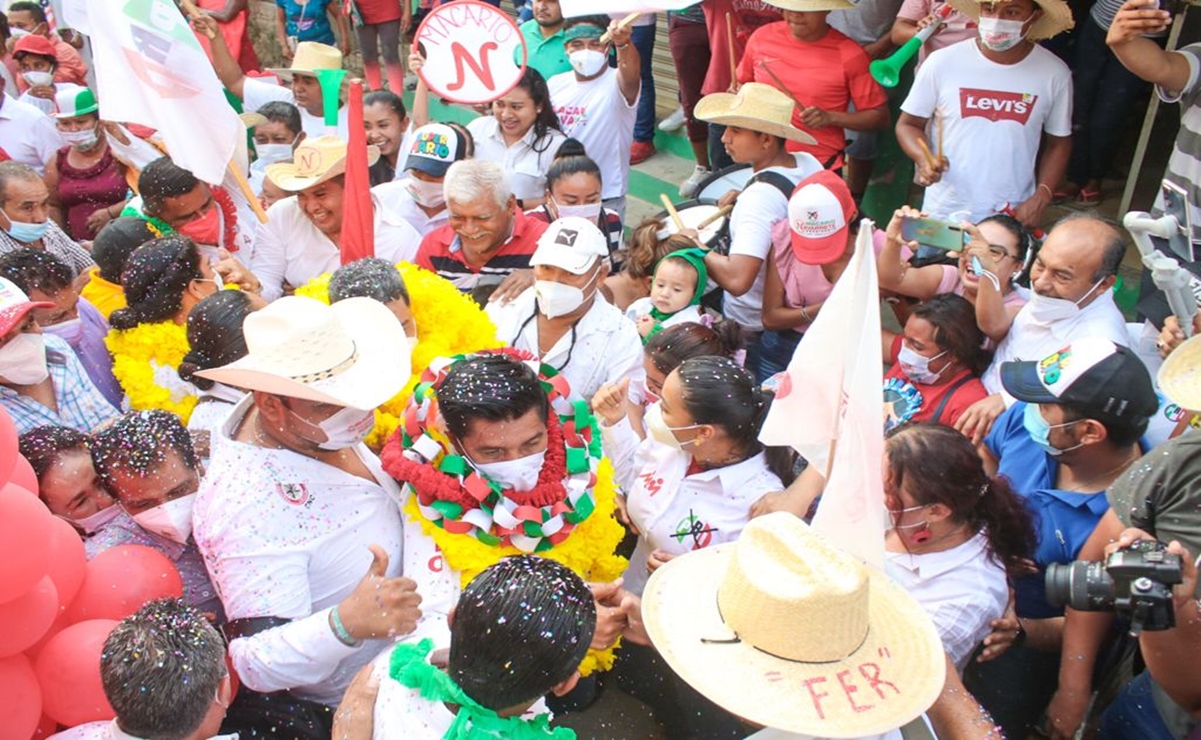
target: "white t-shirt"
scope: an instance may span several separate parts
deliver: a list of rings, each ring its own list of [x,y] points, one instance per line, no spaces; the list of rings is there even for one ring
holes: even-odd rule
[[[265,104],[275,101],[287,102],[297,107],[299,111],[303,130],[308,138],[318,137],[326,134],[326,127],[323,115],[311,115],[307,110],[297,104],[290,89],[254,78],[246,77],[243,84],[243,109],[248,112],[256,112]],[[348,109],[343,104],[339,110],[337,135],[344,140],[348,140]]]
[[[885,572],[921,604],[934,623],[940,635],[944,648],[961,673],[971,654],[983,638],[989,634],[991,621],[1002,617],[1008,602],[1009,592],[1005,569],[989,555],[987,539],[983,534],[978,534],[950,550],[917,555],[891,552],[886,553]]]
[[[409,223],[422,237],[448,223],[449,213],[445,207],[433,216],[429,216],[417,204],[408,190],[410,178],[405,177],[372,187],[373,196],[384,208],[399,216]]]
[[[125,732],[118,726],[117,719],[85,723],[50,736],[50,740],[141,740]],[[209,740],[237,740],[238,735],[215,735]]]
[[[754,283],[749,291],[741,296],[734,296],[727,292],[724,297],[723,314],[751,331],[762,331],[762,311],[766,263],[772,244],[772,228],[775,223],[787,218],[788,198],[775,186],[766,182],[755,182],[742,191],[730,216],[730,256],[741,255],[753,257],[762,261]],[[783,175],[795,184],[822,169],[821,164],[809,154],[795,153],[796,167],[769,167],[760,172],[775,172]]]
[[[274,203],[268,211],[269,222],[258,225],[249,265],[262,284],[262,295],[268,302],[282,296],[282,287],[285,281],[294,287],[299,287],[314,277],[337,269],[340,265],[339,247],[314,225],[300,207],[296,195]],[[374,219],[375,255],[394,263],[413,260],[422,237],[409,222],[374,198]]]
[[[40,176],[44,174],[46,165],[64,143],[56,127],[55,120],[36,107],[4,95],[0,97],[0,146],[12,160],[32,167]]]
[[[510,146],[505,143],[495,116],[487,115],[472,120],[466,127],[472,135],[475,147],[474,159],[498,162],[503,166],[508,176],[513,194],[521,201],[544,198],[546,189],[546,173],[558,150],[567,137],[560,131],[550,128],[540,140],[535,141],[533,126],[521,140]]]
[[[628,188],[629,156],[638,104],[637,96],[633,103],[628,103],[620,88],[618,73],[616,69],[606,67],[604,72],[595,79],[579,82],[572,70],[553,76],[548,82],[550,98],[564,134],[581,142],[584,146],[588,156],[598,164],[602,175],[602,199],[625,197]]]
[[[936,109],[944,114],[944,153],[951,165],[939,182],[927,188],[923,209],[936,218],[976,222],[1009,204],[1015,207],[1035,193],[1036,160],[1043,132],[1060,138],[1071,135],[1072,82],[1070,69],[1053,54],[1037,44],[1023,60],[1013,65],[996,64],[983,56],[976,42],[955,44],[932,53],[919,70],[910,93],[901,108],[908,114],[933,120]],[[937,150],[937,128],[931,123],[930,148]]]

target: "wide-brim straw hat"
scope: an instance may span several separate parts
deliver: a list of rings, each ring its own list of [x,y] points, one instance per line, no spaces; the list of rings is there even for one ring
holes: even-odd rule
[[[704,96],[695,106],[694,118],[726,126],[735,126],[769,134],[805,144],[817,144],[816,139],[792,125],[791,120],[795,104],[789,96],[774,87],[761,83],[749,82],[742,85],[737,93],[716,93]]]
[[[695,551],[672,559],[653,573],[642,595],[642,616],[651,641],[676,674],[709,699],[738,716],[767,727],[825,738],[848,738],[879,734],[901,727],[927,710],[941,693],[946,674],[946,657],[937,632],[922,606],[884,574],[870,570],[852,556],[833,547],[801,520],[783,512],[752,519],[736,542]]]
[[[1042,15],[1031,27],[1026,39],[1032,41],[1048,39],[1064,31],[1071,29],[1074,25],[1072,12],[1068,4],[1062,0],[1034,0],[1036,6],[1042,11]],[[978,0],[949,0],[949,4],[956,10],[977,22],[980,18],[980,7],[982,3]]]
[[[849,0],[765,0],[767,4],[783,10],[803,12],[815,12],[848,9],[856,9],[857,5]]]
[[[1159,388],[1171,402],[1186,410],[1196,412],[1201,411],[1201,334],[1187,340],[1177,347],[1160,366],[1157,377]]]
[[[267,68],[267,71],[273,73],[282,80],[290,81],[295,73],[317,77],[318,70],[335,70],[342,69],[343,61],[343,54],[335,47],[317,42],[306,42],[298,43],[290,66],[285,68]]]
[[[199,376],[235,387],[363,410],[375,409],[400,392],[411,373],[408,345],[402,325],[385,305],[367,296],[345,299],[330,306],[308,297],[286,296],[247,316],[242,327],[249,354],[229,365],[197,372]]]
[[[289,192],[298,192],[322,183],[345,173],[348,143],[337,136],[325,135],[311,139],[306,139],[294,152],[292,161],[276,163],[267,166],[265,173],[280,189]],[[374,165],[380,155],[379,147],[372,145],[367,145],[368,166]]]

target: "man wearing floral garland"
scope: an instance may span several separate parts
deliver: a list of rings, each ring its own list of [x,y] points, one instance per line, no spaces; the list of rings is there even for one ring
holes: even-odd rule
[[[406,519],[422,521],[452,571],[462,574],[464,583],[501,558],[524,551],[557,560],[592,584],[598,608],[598,624],[589,655],[580,669],[583,674],[611,665],[611,648],[625,622],[615,602],[618,583],[610,583],[623,572],[626,560],[613,554],[624,532],[612,517],[615,500],[611,466],[601,455],[600,433],[585,401],[573,402],[564,378],[523,351],[505,349],[434,362],[418,385],[402,424],[380,454],[384,469],[413,493],[405,505]]]

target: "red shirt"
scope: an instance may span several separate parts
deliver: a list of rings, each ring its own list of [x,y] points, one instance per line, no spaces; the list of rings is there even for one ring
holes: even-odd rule
[[[753,32],[764,25],[781,20],[781,10],[762,0],[707,0],[701,4],[704,13],[710,45],[711,56],[707,73],[701,91],[704,95],[728,91],[732,84],[729,33],[725,16],[730,16],[730,26],[733,32],[733,43],[735,62],[742,58],[748,40]]]
[[[530,268],[530,259],[537,246],[537,240],[548,227],[547,223],[527,217],[519,208],[514,213],[512,234],[482,267],[476,268],[466,262],[458,235],[449,223],[427,234],[421,242],[415,260],[418,266],[434,272],[456,284],[462,291],[471,291],[482,276],[498,276],[502,278],[517,270]]]
[[[813,42],[802,42],[793,37],[786,22],[782,21],[765,25],[751,35],[737,70],[739,83],[753,81],[780,87],[760,62],[765,62],[791,95],[803,104],[829,111],[847,112],[851,102],[859,112],[885,105],[887,100],[884,90],[870,75],[869,58],[860,46],[835,29],[830,28],[822,38]],[[788,142],[788,152],[802,151],[813,155],[819,162],[837,164],[846,145],[844,129],[834,126],[811,128],[803,125],[799,106],[793,110],[792,125],[814,136],[817,146]]]
[[[895,358],[899,352],[902,337],[898,335],[894,340],[891,353],[894,364],[884,376],[883,387],[883,397],[886,431],[905,422],[916,421],[933,421],[944,425],[953,426],[963,412],[973,404],[989,395],[978,378],[972,376],[967,369],[934,385],[914,383],[904,373]],[[934,417],[941,407],[941,413]]]

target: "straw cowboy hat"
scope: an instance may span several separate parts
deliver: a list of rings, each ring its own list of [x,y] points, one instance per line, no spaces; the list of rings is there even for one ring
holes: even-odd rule
[[[834,548],[799,519],[783,512],[752,519],[736,542],[703,549],[673,559],[654,572],[643,592],[642,616],[651,641],[676,674],[709,699],[742,718],[779,730],[830,738],[846,738],[880,734],[900,727],[922,714],[940,695],[946,673],[945,653],[932,622],[918,602],[881,573],[870,570],[848,554]]]
[[[275,163],[267,166],[266,175],[281,189],[288,192],[299,192],[345,173],[347,149],[347,142],[335,136],[326,135],[310,139],[306,138],[295,151],[291,162]],[[378,146],[368,145],[367,150],[369,167],[378,160],[380,153]]]
[[[694,118],[723,125],[750,129],[806,144],[817,144],[813,137],[790,124],[795,103],[789,96],[768,84],[749,82],[742,85],[737,94],[725,93],[716,93],[705,96],[695,105]]]
[[[855,9],[857,5],[849,0],[765,0],[767,4],[783,10],[803,12],[811,12],[830,11],[844,9]]]
[[[409,352],[403,328],[389,309],[374,299],[363,297],[344,299],[331,306],[307,297],[287,296],[246,317],[243,328],[249,354],[228,365],[196,373],[202,377],[239,388],[364,410],[373,410],[397,394],[411,374]]]
[[[1157,377],[1159,388],[1169,400],[1184,409],[1196,412],[1201,411],[1201,335],[1197,335],[1180,344],[1167,358],[1160,367]]]
[[[342,69],[343,57],[340,51],[335,47],[323,43],[305,41],[298,44],[290,66],[285,68],[268,68],[267,71],[274,74],[283,80],[290,81],[295,73],[311,76],[316,76],[318,70],[335,70]]]
[[[1062,0],[1034,0],[1035,6],[1042,11],[1041,17],[1032,25],[1026,38],[1030,41],[1036,41],[1050,38],[1073,27],[1074,23],[1071,10],[1068,4]],[[949,4],[956,10],[977,22],[979,21],[981,0],[949,0]]]

